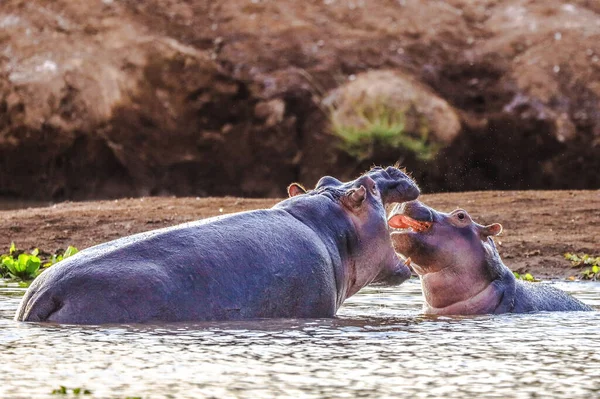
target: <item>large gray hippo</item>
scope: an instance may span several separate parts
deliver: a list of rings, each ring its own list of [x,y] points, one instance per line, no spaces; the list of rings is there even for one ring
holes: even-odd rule
[[[415,199],[420,193],[413,181],[397,168],[374,168],[354,181],[343,183],[331,177],[323,177],[315,189],[307,192],[295,183],[289,187],[290,197],[271,208],[217,217],[126,237],[84,250],[45,271],[29,287],[15,316],[16,320],[84,324],[218,320],[234,320],[256,318],[309,318],[332,317],[346,299],[371,282],[398,284],[410,277],[410,271],[396,255],[391,244],[384,204]]]
[[[424,313],[446,315],[517,313],[541,311],[582,311],[593,310],[590,307],[560,290],[544,284],[524,282],[516,279],[512,272],[502,261],[491,237],[499,234],[503,227],[497,223],[485,226],[474,223],[466,211],[459,209],[447,214],[439,212],[417,201],[412,201],[395,207],[391,212],[388,223],[394,229],[391,233],[393,244],[397,252],[409,257],[412,267],[420,277],[425,300]]]

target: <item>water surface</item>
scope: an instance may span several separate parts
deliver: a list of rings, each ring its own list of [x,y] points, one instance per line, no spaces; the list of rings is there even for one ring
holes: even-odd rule
[[[86,327],[41,325],[13,322],[12,318],[24,289],[0,280],[0,376],[0,398],[57,398],[50,393],[61,385],[91,389],[94,398],[123,398],[127,397],[160,398],[312,398],[408,397],[413,398],[545,398],[590,398],[600,396],[600,342],[597,338],[600,324],[600,314],[595,312],[551,313],[447,318],[428,318],[420,315],[421,295],[417,279],[395,288],[369,288],[347,301],[336,320],[269,320],[249,322]],[[555,283],[594,307],[600,307],[600,283]]]

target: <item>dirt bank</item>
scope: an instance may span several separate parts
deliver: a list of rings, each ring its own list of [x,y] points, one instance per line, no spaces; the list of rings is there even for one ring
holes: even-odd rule
[[[490,189],[597,189],[600,145],[600,24],[599,7],[588,0],[491,0],[468,2],[463,0],[279,1],[255,0],[123,0],[3,0],[0,15],[0,194],[43,199],[82,199],[148,195],[281,196],[287,183],[294,180],[310,185],[325,174],[351,178],[374,163],[401,162],[413,172],[426,191]],[[359,158],[340,150],[340,140],[330,132],[331,96],[340,98],[345,121],[353,121],[366,103],[402,111],[404,133],[420,136],[425,146],[442,147],[436,157],[421,159],[411,150],[379,143]]]
[[[465,209],[480,223],[501,222],[505,230],[496,241],[502,257],[510,268],[521,273],[530,271],[535,277],[552,278],[565,278],[578,273],[562,255],[566,252],[600,254],[600,237],[598,233],[600,222],[600,191],[494,191],[423,195],[420,199],[439,210],[449,211],[459,206]],[[39,246],[42,250],[53,251],[73,245],[80,249],[123,236],[211,216],[272,206],[277,200],[272,199],[216,198],[148,198],[88,202],[62,203],[54,206],[10,211],[0,211],[0,231],[4,232],[4,242],[0,243],[6,251],[12,240],[23,250]]]

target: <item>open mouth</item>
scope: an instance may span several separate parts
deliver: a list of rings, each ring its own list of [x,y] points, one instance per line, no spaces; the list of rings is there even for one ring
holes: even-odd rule
[[[419,233],[426,232],[431,226],[433,222],[424,221],[420,221],[413,219],[406,215],[402,214],[394,214],[388,221],[389,226],[395,229],[399,232],[408,232],[413,231]]]

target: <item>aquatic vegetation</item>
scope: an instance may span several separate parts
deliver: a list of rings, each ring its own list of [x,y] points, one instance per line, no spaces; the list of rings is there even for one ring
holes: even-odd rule
[[[0,272],[4,275],[8,275],[14,278],[19,278],[23,280],[32,279],[38,275],[41,263],[39,256],[38,258],[39,251],[36,247],[30,254],[22,253],[15,258],[17,250],[15,244],[11,243],[8,255],[2,255],[1,260],[2,270]]]
[[[54,389],[52,392],[53,395],[65,395],[72,394],[77,396],[82,395],[90,395],[93,393],[89,389],[81,388],[80,387],[76,388],[68,388],[64,386],[61,385],[58,389]]]
[[[600,256],[592,256],[588,254],[583,254],[579,255],[570,253],[565,253],[564,255],[565,259],[571,261],[573,267],[578,267],[591,266],[579,272],[580,277],[585,280],[593,280],[595,281],[600,279]]]
[[[343,139],[342,148],[351,155],[359,159],[366,159],[373,155],[375,145],[391,148],[402,148],[413,152],[418,159],[428,160],[434,157],[439,148],[428,140],[429,130],[426,120],[422,118],[417,132],[407,132],[406,127],[406,110],[390,108],[382,102],[372,106],[357,107],[354,111],[353,123],[346,122],[333,109],[330,114],[331,127],[334,134]]]
[[[25,281],[34,279],[42,271],[39,269],[49,267],[62,260],[78,252],[77,248],[70,246],[65,250],[63,254],[54,254],[43,262],[40,256],[40,251],[36,248],[29,253],[18,250],[13,241],[7,254],[0,255],[0,277],[8,277],[20,279]]]
[[[73,255],[80,251],[78,251],[78,249],[72,246],[68,246],[67,248],[62,255],[60,255],[52,254],[52,255],[48,261],[43,266],[44,268],[49,267],[60,261]]]
[[[530,273],[520,274],[516,272],[513,271],[513,275],[518,279],[531,282],[539,282],[540,280],[536,278],[531,274]]]
[[[59,388],[52,390],[51,394],[54,395],[67,395],[71,396],[72,395],[76,396],[85,395],[92,395],[92,391],[91,390],[79,387],[77,388],[68,388],[65,386],[61,385]],[[134,397],[127,397],[123,399],[142,399],[142,397],[136,397],[138,396]]]

